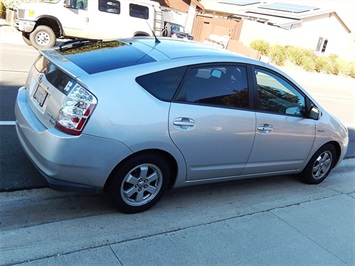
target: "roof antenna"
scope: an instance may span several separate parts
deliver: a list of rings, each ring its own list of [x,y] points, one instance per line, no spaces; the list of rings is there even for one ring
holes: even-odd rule
[[[146,21],[146,22],[153,35],[155,39],[155,43],[157,44],[161,42],[160,41],[157,37],[154,31],[154,28],[153,30],[150,24],[149,24],[147,20]],[[144,15],[142,10],[139,10],[139,11],[141,14],[142,18],[145,18],[145,15]],[[154,12],[157,12],[154,5],[153,6]],[[155,22],[155,17],[154,19],[154,24]]]
[[[160,41],[157,37],[153,29],[151,29],[153,35],[155,39],[155,43],[160,43]]]

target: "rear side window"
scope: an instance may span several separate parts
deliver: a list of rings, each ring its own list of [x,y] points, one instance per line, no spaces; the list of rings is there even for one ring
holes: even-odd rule
[[[179,68],[170,69],[149,74],[142,76],[136,78],[137,83],[154,96],[159,99],[163,101],[171,101],[179,85],[186,70],[186,67],[181,67]]]
[[[99,0],[99,11],[111,13],[116,14],[120,14],[120,2],[118,1]]]
[[[144,19],[148,19],[149,17],[149,11],[148,7],[135,4],[130,4],[129,7],[129,15],[132,17],[140,18]]]

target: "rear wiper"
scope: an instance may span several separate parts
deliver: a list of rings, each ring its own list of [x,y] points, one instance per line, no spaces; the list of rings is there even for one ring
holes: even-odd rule
[[[90,40],[78,39],[80,40],[76,40],[68,41],[63,43],[58,46],[61,52],[65,51],[69,49],[77,48],[82,47],[88,45],[95,44],[102,41],[103,40]]]

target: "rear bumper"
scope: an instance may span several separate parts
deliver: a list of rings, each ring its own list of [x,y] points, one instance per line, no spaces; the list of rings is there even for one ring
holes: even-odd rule
[[[45,128],[32,111],[27,100],[27,90],[23,87],[19,89],[15,106],[16,124],[16,131],[21,144],[30,159],[43,175],[46,179],[50,187],[55,189],[73,191],[101,190],[104,186],[107,179],[114,167],[122,160],[132,153],[125,145],[120,142],[89,135],[72,136],[64,133],[54,128]]]

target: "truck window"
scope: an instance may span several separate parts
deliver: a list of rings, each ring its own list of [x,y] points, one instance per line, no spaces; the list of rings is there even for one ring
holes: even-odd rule
[[[120,14],[120,3],[119,1],[99,0],[99,11],[111,13],[118,14]]]
[[[149,11],[148,7],[135,4],[130,4],[129,7],[130,16],[133,17],[145,19],[148,19],[149,17]]]
[[[65,0],[64,3],[64,7],[68,8],[77,9],[87,10],[87,1],[89,0]],[[56,3],[60,1],[56,0],[45,0],[40,2],[51,3]]]
[[[87,8],[87,0],[77,0],[75,6],[76,9],[81,9],[86,10]]]

